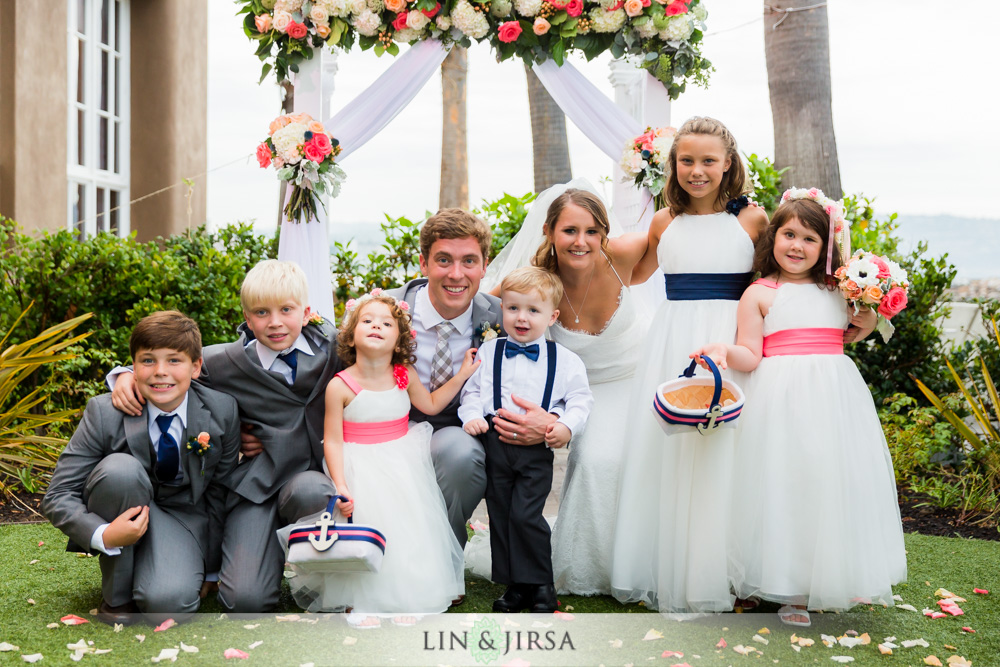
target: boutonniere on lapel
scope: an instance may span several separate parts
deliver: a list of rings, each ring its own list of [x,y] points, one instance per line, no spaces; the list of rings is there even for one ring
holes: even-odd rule
[[[317,326],[322,326],[324,322],[324,318],[321,314],[317,312],[313,312],[309,318],[308,323]]]
[[[205,464],[205,457],[211,450],[213,446],[210,440],[210,435],[206,432],[201,432],[195,437],[190,438],[187,444],[187,449],[197,456],[201,459],[201,475],[204,476]]]
[[[501,330],[500,324],[491,324],[487,321],[483,321],[475,330],[475,335],[484,343],[499,337]]]

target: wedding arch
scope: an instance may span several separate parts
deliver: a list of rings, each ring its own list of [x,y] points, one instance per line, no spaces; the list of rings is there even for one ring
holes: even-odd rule
[[[590,60],[608,50],[617,58],[626,56],[660,84],[670,99],[675,99],[690,82],[704,84],[711,65],[699,52],[706,14],[699,0],[446,0],[444,5],[436,0],[240,0],[246,35],[258,42],[257,55],[264,63],[260,81],[272,73],[280,82],[294,75],[295,111],[307,113],[335,132],[340,144],[339,163],[370,140],[402,110],[437,71],[452,46],[488,41],[501,61],[517,56],[528,64],[562,110],[600,150],[617,163],[627,142],[644,131],[640,122],[607,97],[564,58],[568,51],[578,50]],[[399,43],[412,44],[375,82],[333,116],[326,117],[321,47],[359,48],[397,55]],[[309,278],[311,305],[331,320],[334,315],[326,217],[322,207],[308,224],[282,224],[278,258],[298,262]],[[653,207],[644,205],[636,226],[647,226]],[[643,192],[642,200],[649,203],[649,192]]]

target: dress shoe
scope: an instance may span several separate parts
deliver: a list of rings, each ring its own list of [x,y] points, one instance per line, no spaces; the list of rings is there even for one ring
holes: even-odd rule
[[[457,607],[463,604],[466,596],[464,594],[459,596],[451,602],[450,607],[451,608]]]
[[[558,602],[554,584],[550,583],[536,586],[533,593],[533,601],[531,608],[531,613],[552,613],[556,611],[558,606]]]
[[[110,606],[103,598],[97,612],[96,618],[103,623],[114,626],[116,623],[125,626],[130,626],[141,620],[140,613],[134,602],[130,601],[125,604],[118,606]]]
[[[501,598],[495,600],[492,606],[493,612],[502,613],[516,613],[522,610],[530,608],[532,604],[532,587],[515,584],[509,586]]]

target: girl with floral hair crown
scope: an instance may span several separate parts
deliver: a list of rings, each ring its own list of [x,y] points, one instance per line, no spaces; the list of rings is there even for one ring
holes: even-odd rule
[[[870,392],[852,360],[843,354],[843,343],[862,339],[875,328],[875,312],[865,307],[856,314],[831,279],[843,260],[835,246],[837,235],[850,236],[838,206],[816,189],[787,191],[757,250],[753,269],[763,276],[747,289],[738,305],[738,335],[736,344],[716,343],[698,349],[691,356],[708,355],[722,368],[752,373],[743,385],[746,401],[738,424],[734,466],[756,497],[734,499],[728,528],[734,589],[741,598],[755,596],[781,603],[779,619],[791,625],[810,625],[808,609],[846,610],[860,603],[893,605],[892,586],[906,578],[906,561],[891,458]]]
[[[358,523],[373,526],[386,536],[386,550],[379,574],[309,571],[308,565],[300,565],[298,575],[289,582],[297,603],[310,611],[340,611],[354,609],[347,621],[357,628],[379,627],[381,614],[392,616],[394,624],[413,625],[414,614],[446,611],[453,600],[464,593],[464,556],[453,534],[431,460],[429,448],[432,426],[407,423],[411,404],[426,414],[438,414],[457,394],[479,363],[473,361],[475,350],[468,350],[460,370],[436,391],[428,393],[412,366],[414,344],[407,304],[377,289],[349,303],[339,338],[339,353],[346,366],[327,386],[324,437],[324,468],[342,497],[335,506],[344,517],[353,515]]]
[[[644,342],[625,418],[624,452],[612,560],[611,592],[622,602],[640,601],[662,611],[727,611],[733,609],[725,532],[732,482],[733,432],[726,428],[704,437],[694,430],[665,436],[650,408],[658,385],[679,374],[688,363],[689,351],[707,340],[735,341],[737,301],[750,280],[754,246],[768,219],[762,208],[748,206],[746,173],[735,140],[727,128],[716,119],[695,117],[685,122],[676,133],[669,154],[669,175],[665,190],[668,206],[655,214],[649,229],[647,251],[633,271],[631,284],[642,282],[658,267],[664,274],[667,300],[657,309]]]

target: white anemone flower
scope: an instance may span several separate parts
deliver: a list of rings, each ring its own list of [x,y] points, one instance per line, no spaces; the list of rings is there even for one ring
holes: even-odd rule
[[[855,282],[862,289],[872,285],[877,285],[879,282],[878,276],[879,268],[868,256],[863,256],[854,260],[848,265],[846,273],[847,277]]]

